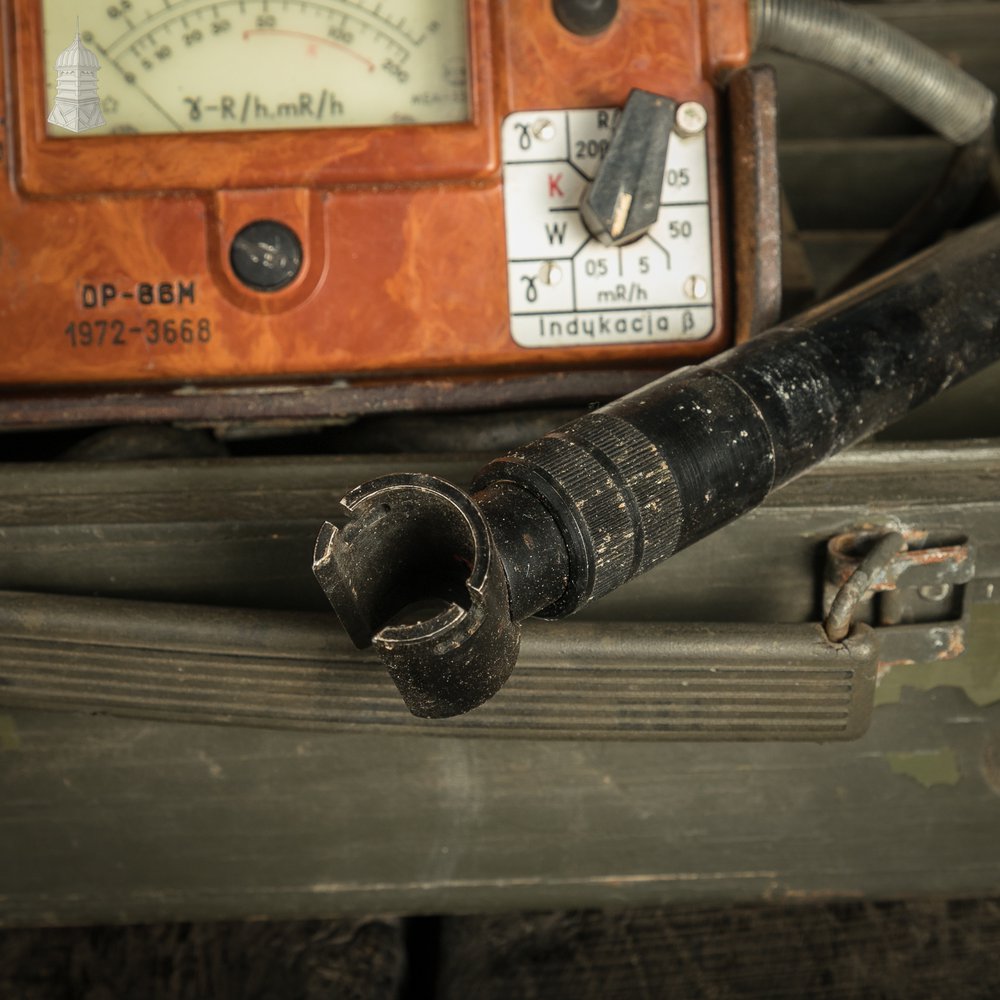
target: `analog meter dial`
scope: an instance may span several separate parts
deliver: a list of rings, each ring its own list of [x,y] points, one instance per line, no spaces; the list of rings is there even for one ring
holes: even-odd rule
[[[56,100],[57,60],[75,42],[78,15],[80,44],[98,59],[97,90],[105,125],[77,133],[49,124],[52,136],[340,127],[465,121],[469,116],[466,0],[116,0],[43,0],[48,105]],[[62,71],[77,59],[62,59]]]

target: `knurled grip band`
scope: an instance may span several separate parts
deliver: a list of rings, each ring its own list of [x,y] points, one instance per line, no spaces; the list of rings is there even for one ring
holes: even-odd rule
[[[544,500],[554,494],[561,500],[558,513],[572,560],[578,564],[574,579],[587,581],[557,605],[561,615],[614,590],[639,572],[673,553],[681,533],[682,511],[678,489],[671,470],[660,450],[632,425],[605,412],[586,415],[486,467],[475,488],[501,480],[524,483]]]
[[[589,566],[585,600],[601,596],[628,580],[633,562],[635,520],[614,473],[584,444],[556,433],[546,436],[515,454],[544,475],[562,496],[566,507],[573,516],[584,540]]]
[[[603,454],[616,470],[627,497],[638,514],[640,530],[636,535],[636,560],[627,578],[644,571],[674,552],[680,537],[683,515],[679,491],[671,469],[661,451],[640,431],[626,421],[606,413],[597,412],[584,416],[573,428],[573,438],[585,441]]]

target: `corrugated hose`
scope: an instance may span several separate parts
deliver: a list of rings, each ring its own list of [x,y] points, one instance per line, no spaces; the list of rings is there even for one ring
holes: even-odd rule
[[[994,94],[971,76],[922,43],[864,11],[830,0],[749,0],[754,49],[771,49],[827,66],[855,78],[880,91],[956,145],[971,144],[990,128],[997,99]]]

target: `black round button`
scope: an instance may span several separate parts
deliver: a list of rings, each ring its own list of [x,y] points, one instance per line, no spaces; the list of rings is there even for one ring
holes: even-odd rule
[[[230,259],[233,270],[242,282],[256,291],[269,292],[278,290],[289,284],[299,272],[302,262],[302,246],[296,234],[284,224],[273,220],[260,220],[245,226],[234,238],[230,252]]]
[[[575,34],[587,36],[597,34],[605,30],[616,17],[618,6],[618,0],[553,0],[553,9],[557,18],[564,27]]]

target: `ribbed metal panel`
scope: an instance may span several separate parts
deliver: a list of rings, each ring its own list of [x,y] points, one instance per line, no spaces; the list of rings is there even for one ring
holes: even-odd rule
[[[252,612],[82,598],[4,593],[0,595],[0,704],[283,728],[358,729],[450,735],[670,739],[849,739],[866,729],[873,698],[876,652],[873,633],[864,627],[842,646],[828,644],[817,627],[808,625],[699,625],[570,622],[526,628],[521,661],[506,689],[488,704],[458,719],[433,722],[411,717],[375,656],[355,650],[327,616]]]

